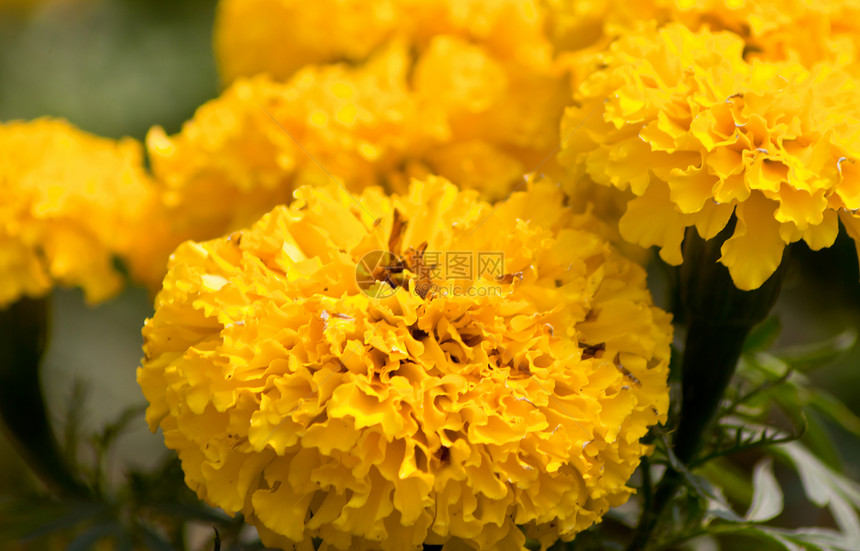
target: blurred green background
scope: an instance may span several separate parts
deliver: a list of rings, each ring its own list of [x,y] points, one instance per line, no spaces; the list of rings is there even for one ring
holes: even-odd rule
[[[82,129],[107,137],[131,136],[142,140],[151,126],[160,125],[173,134],[201,103],[218,95],[218,84],[211,44],[215,0],[61,0],[38,2],[0,2],[0,32],[0,121],[51,116],[65,118]],[[113,301],[93,309],[84,306],[80,291],[57,291],[53,296],[54,318],[52,340],[44,367],[46,392],[58,432],[63,432],[73,395],[83,389],[82,432],[93,431],[116,418],[125,408],[145,402],[134,380],[140,354],[140,328],[151,311],[150,298],[143,289],[131,287]],[[791,247],[789,275],[776,312],[783,320],[783,330],[776,347],[789,347],[819,341],[860,327],[860,277],[853,243],[843,235],[831,249],[814,253],[802,244]],[[860,415],[860,354],[856,345],[847,356],[809,375]],[[151,435],[140,417],[119,444],[112,475],[119,478],[128,466],[144,467],[166,454],[160,435]],[[5,443],[0,444],[0,499],[33,488],[33,481]],[[860,480],[860,445],[832,426],[848,476]],[[8,8],[29,3],[29,9]]]

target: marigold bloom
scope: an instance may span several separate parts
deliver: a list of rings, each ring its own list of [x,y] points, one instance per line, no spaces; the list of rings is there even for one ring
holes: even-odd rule
[[[151,429],[162,428],[167,446],[178,451],[188,483],[203,499],[232,513],[241,511],[258,529],[267,546],[312,550],[312,538],[322,538],[325,549],[421,549],[421,543],[445,544],[447,549],[523,549],[526,533],[546,547],[559,537],[569,539],[601,518],[608,508],[624,502],[632,491],[625,484],[648,447],[638,442],[651,425],[664,420],[668,405],[667,381],[671,317],[651,305],[644,271],[587,229],[593,222],[588,215],[572,215],[558,187],[541,182],[494,208],[437,177],[411,184],[408,195],[389,197],[372,187],[356,197],[331,187],[302,187],[290,207],[278,207],[252,227],[205,243],[186,242],[175,251],[152,317],[143,328],[145,356],[137,378],[150,405],[146,416]],[[446,253],[472,258],[472,273],[447,263]],[[481,266],[479,254],[494,253],[501,263]],[[364,264],[381,251],[388,251],[388,262]]]
[[[142,166],[142,147],[132,139],[116,141],[97,137],[79,130],[62,120],[40,119],[30,122],[11,122],[0,125],[0,233],[0,309],[23,296],[37,297],[47,294],[55,284],[82,287],[89,303],[105,300],[120,289],[123,280],[113,265],[114,257],[127,255],[140,217],[140,204],[150,198],[151,189]]]
[[[543,0],[548,17],[549,33],[556,48],[566,52],[584,50],[583,55],[573,57],[573,64],[586,60],[588,56],[606,47],[611,40],[652,27],[674,22],[680,23],[692,30],[732,31],[745,41],[745,57],[771,61],[799,60],[809,68],[822,61],[846,65],[860,62],[860,4],[855,0],[826,0],[813,2],[806,0],[788,0],[780,2],[753,0],[652,0],[637,2],[634,10],[626,0]]]
[[[369,3],[356,0],[320,0],[313,2],[298,0],[221,0],[218,5],[214,35],[216,55],[223,80],[228,83],[240,77],[266,73],[278,79],[286,79],[303,66],[347,60],[358,63],[369,58],[373,51],[394,38],[405,39],[421,53],[436,36],[445,35],[485,47],[492,58],[531,67],[546,66],[552,49],[545,32],[545,14],[533,0],[385,0]]]
[[[721,262],[726,265],[739,289],[756,289],[776,270],[786,244],[802,239],[814,249],[831,246],[838,232],[837,212],[854,235],[860,222],[853,213],[860,205],[860,171],[857,167],[860,95],[854,82],[845,74],[824,64],[812,73],[797,63],[746,62],[742,56],[744,41],[731,33],[692,32],[674,23],[657,31],[623,38],[594,60],[590,77],[583,82],[575,96],[580,106],[569,108],[563,120],[562,133],[586,120],[584,127],[563,144],[561,159],[577,175],[635,193],[620,221],[621,237],[644,246],[659,245],[662,258],[672,264],[681,264],[681,242],[686,227],[695,226],[702,238],[711,239],[736,215],[738,221],[732,237],[723,245]]]
[[[556,146],[558,121],[568,93],[563,72],[555,68],[552,45],[546,31],[546,12],[532,0],[386,0],[372,5],[354,0],[324,0],[312,3],[295,0],[221,0],[215,30],[216,52],[225,82],[264,73],[276,79],[287,79],[302,67],[348,60],[361,66],[381,51],[401,48],[402,81],[390,83],[407,92],[417,105],[416,116],[404,116],[403,123],[430,137],[432,142],[416,149],[403,162],[428,164],[430,173],[441,174],[469,188],[480,189],[487,199],[502,198],[523,173],[533,169]],[[399,173],[386,178],[401,183],[392,187],[402,192],[407,179]],[[331,119],[336,113],[323,109]]]
[[[289,202],[293,190],[302,185],[331,185],[333,177],[354,190],[381,182],[383,173],[391,171],[420,144],[422,131],[441,133],[443,129],[431,130],[429,119],[421,130],[411,124],[419,119],[416,102],[408,95],[404,80],[406,51],[393,48],[359,69],[338,65],[306,68],[288,83],[276,83],[264,75],[236,82],[219,98],[202,105],[178,135],[168,137],[160,127],[153,128],[147,137],[147,146],[161,200],[152,213],[164,234],[159,247],[151,248],[137,265],[136,275],[156,287],[161,282],[169,253],[185,239],[206,240],[252,224],[277,204]],[[157,265],[158,271],[146,269]]]
[[[152,214],[168,226],[166,244],[145,266],[163,266],[170,251],[184,239],[205,240],[251,224],[275,205],[285,202],[299,185],[328,185],[334,177],[353,191],[372,185],[384,185],[391,190],[404,191],[410,177],[436,173],[458,181],[463,187],[480,189],[486,198],[503,198],[523,174],[548,156],[557,143],[557,124],[561,113],[564,85],[559,79],[542,74],[507,70],[483,48],[448,35],[430,38],[425,54],[414,61],[405,43],[395,41],[355,68],[342,64],[305,67],[284,84],[264,75],[237,80],[217,99],[202,106],[177,136],[168,136],[159,128],[152,129],[146,141],[165,212]],[[148,278],[159,283],[163,272]]]

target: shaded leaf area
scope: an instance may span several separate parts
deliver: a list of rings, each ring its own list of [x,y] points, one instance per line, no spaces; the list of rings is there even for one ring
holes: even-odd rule
[[[648,503],[649,481],[655,479],[669,465],[683,475],[683,489],[660,528],[658,539],[648,549],[707,548],[721,549],[856,550],[860,541],[860,485],[841,473],[843,464],[828,427],[840,426],[853,436],[859,437],[860,419],[831,395],[815,387],[807,374],[812,370],[838,360],[856,344],[856,334],[847,332],[820,343],[771,352],[766,351],[775,341],[781,327],[777,319],[771,317],[752,331],[745,345],[744,354],[720,410],[719,421],[707,440],[708,445],[687,468],[671,454],[671,424],[654,432],[655,453],[642,467],[653,471],[641,479],[639,502]],[[819,517],[833,520],[826,526],[799,527],[783,516],[788,494],[802,493],[806,508],[827,512]]]
[[[128,473],[127,484],[117,489],[110,495],[101,494],[91,500],[77,501],[66,499],[61,502],[45,496],[34,496],[7,501],[0,505],[0,547],[25,550],[57,549],[86,550],[106,545],[108,549],[148,549],[156,551],[211,548],[217,540],[211,527],[217,527],[221,535],[220,547],[223,551],[262,549],[262,545],[254,540],[240,543],[239,533],[244,525],[241,515],[233,518],[200,502],[185,485],[177,459],[171,458],[158,471],[149,473],[134,472]]]
[[[201,502],[185,484],[180,462],[174,455],[170,455],[156,468],[148,471],[132,470],[126,472],[120,483],[110,484],[105,474],[109,459],[119,438],[136,422],[140,423],[143,411],[142,406],[133,406],[121,413],[115,421],[106,425],[101,431],[83,438],[68,426],[64,439],[66,447],[64,455],[79,458],[82,447],[88,449],[91,460],[74,462],[77,477],[86,483],[91,492],[86,497],[57,499],[50,495],[33,492],[29,495],[8,497],[0,502],[0,548],[18,550],[66,549],[72,551],[99,549],[168,551],[218,548],[224,551],[248,551],[264,549],[254,534],[241,533],[246,524],[241,516],[232,517]],[[70,406],[70,415],[81,410],[85,392],[78,388]]]
[[[610,511],[604,521],[579,535],[573,543],[558,542],[551,550],[626,550],[641,512],[652,506],[656,484],[670,467],[681,474],[682,484],[647,550],[701,549],[819,551],[857,551],[860,540],[860,485],[843,474],[843,462],[832,435],[833,427],[839,427],[852,437],[860,438],[860,419],[844,404],[812,383],[809,372],[839,360],[856,345],[856,334],[847,332],[822,342],[771,351],[782,328],[778,318],[772,316],[754,328],[746,341],[742,359],[721,405],[718,421],[706,438],[706,446],[687,467],[671,453],[673,432],[677,424],[677,401],[674,396],[668,424],[653,428],[644,439],[654,445],[654,453],[645,458],[630,483],[637,492],[626,505]]]

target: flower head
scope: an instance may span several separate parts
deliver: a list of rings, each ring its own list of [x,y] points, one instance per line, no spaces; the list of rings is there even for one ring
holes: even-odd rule
[[[0,125],[0,221],[0,309],[23,296],[37,297],[47,294],[55,284],[81,287],[90,303],[104,300],[119,290],[123,280],[113,265],[114,257],[129,255],[134,233],[139,229],[140,205],[151,197],[151,190],[142,165],[142,149],[138,143],[129,139],[117,141],[96,137],[76,129],[65,121],[42,119],[29,122],[11,122]]]
[[[548,17],[549,34],[557,50],[564,52],[583,50],[587,56],[604,49],[613,39],[670,23],[679,23],[694,31],[707,30],[732,32],[744,41],[746,57],[770,61],[798,60],[809,68],[822,61],[844,65],[857,62],[860,57],[860,5],[854,0],[827,0],[812,2],[805,0],[789,0],[778,2],[747,0],[652,0],[637,2],[635,9],[630,9],[627,0],[594,1],[582,0],[543,0]],[[586,61],[586,56],[576,56],[574,63]]]
[[[377,184],[394,191],[405,191],[410,177],[436,173],[482,192],[486,198],[500,198],[522,180],[522,175],[548,156],[557,143],[557,127],[565,94],[563,81],[550,73],[548,67],[534,70],[493,57],[490,47],[448,35],[429,37],[425,51],[415,59],[404,41],[391,41],[357,66],[341,64],[306,66],[283,83],[264,75],[238,79],[218,98],[202,106],[177,136],[167,136],[159,127],[152,130],[146,140],[163,207],[150,218],[163,220],[167,236],[163,250],[144,266],[164,266],[169,251],[185,239],[205,240],[251,224],[275,205],[285,202],[300,185],[326,185],[336,180],[353,191]],[[159,283],[164,271],[148,279]]]
[[[686,227],[695,226],[702,238],[711,239],[735,216],[737,221],[732,237],[723,245],[721,262],[728,268],[738,289],[758,288],[778,267],[786,244],[803,239],[813,249],[831,246],[838,232],[838,212],[852,232],[858,223],[852,212],[860,206],[858,131],[858,89],[849,76],[824,63],[813,72],[794,62],[744,61],[744,41],[729,33],[693,32],[674,23],[657,31],[622,38],[594,61],[593,70],[576,93],[579,106],[569,108],[563,120],[563,131],[585,121],[583,128],[563,144],[561,159],[578,176],[634,193],[619,224],[623,238],[645,246],[658,245],[663,259],[672,264],[682,263],[681,245]]]
[[[369,58],[374,51],[394,39],[404,39],[419,52],[427,48],[434,37],[444,35],[486,47],[489,57],[532,67],[547,65],[552,49],[544,30],[545,14],[532,0],[384,0],[370,3],[354,0],[319,0],[312,2],[297,0],[220,0],[214,33],[216,54],[223,80],[228,83],[240,77],[266,73],[277,79],[286,79],[306,65],[330,63],[341,60],[361,62]]]
[[[162,428],[167,445],[178,452],[189,485],[205,500],[230,512],[243,511],[270,547],[311,549],[311,538],[321,538],[329,549],[420,549],[423,543],[499,549],[523,549],[524,532],[547,546],[559,537],[570,539],[630,496],[626,483],[648,447],[638,442],[650,426],[665,419],[668,404],[667,377],[671,329],[669,316],[652,306],[643,271],[589,231],[590,216],[571,214],[558,187],[541,182],[495,207],[437,177],[411,184],[407,195],[389,197],[373,187],[356,197],[332,187],[300,188],[291,207],[277,207],[252,227],[205,243],[186,242],[175,251],[153,317],[144,325],[145,356],[137,378],[150,404],[146,415],[151,429]]]

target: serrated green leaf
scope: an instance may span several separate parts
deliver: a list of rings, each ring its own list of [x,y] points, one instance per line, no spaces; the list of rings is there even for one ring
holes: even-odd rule
[[[753,478],[754,491],[752,501],[745,518],[751,522],[762,522],[773,519],[782,512],[784,504],[783,493],[773,473],[773,465],[771,460],[767,458],[759,462],[754,469]]]

